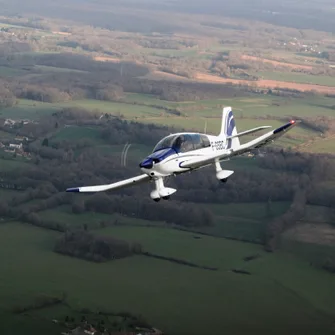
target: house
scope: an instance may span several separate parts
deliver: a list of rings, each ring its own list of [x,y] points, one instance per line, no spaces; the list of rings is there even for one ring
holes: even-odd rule
[[[23,123],[23,125],[29,124],[34,122],[30,121],[32,120],[27,119],[24,119],[19,121]]]
[[[16,121],[11,119],[6,119],[4,123],[4,125],[6,125],[12,127],[14,124],[15,126]]]
[[[84,329],[87,327],[84,328],[79,326],[71,331],[72,335],[84,335],[88,334],[89,335],[93,335],[97,333],[97,330],[93,328],[93,327],[89,325],[88,329]]]
[[[15,144],[11,143],[10,145],[9,143],[9,148],[12,148],[22,150],[22,143],[18,144]]]
[[[90,325],[89,326],[88,328],[90,329],[86,329],[85,328],[84,333],[90,335],[93,335],[98,331]]]
[[[22,141],[27,141],[28,143],[29,139],[30,138],[23,136],[18,136],[14,139],[17,141],[24,142]]]
[[[15,153],[15,149],[10,150],[12,149],[7,149],[7,148],[3,151],[10,153]]]

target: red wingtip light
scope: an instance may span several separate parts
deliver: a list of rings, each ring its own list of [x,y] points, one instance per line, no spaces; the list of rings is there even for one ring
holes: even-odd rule
[[[291,120],[290,123],[293,124],[295,123],[295,120]]]

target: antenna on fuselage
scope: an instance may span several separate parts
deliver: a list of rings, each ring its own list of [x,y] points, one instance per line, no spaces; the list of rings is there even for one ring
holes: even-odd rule
[[[204,130],[204,134],[208,133],[207,132],[207,120],[206,118]]]

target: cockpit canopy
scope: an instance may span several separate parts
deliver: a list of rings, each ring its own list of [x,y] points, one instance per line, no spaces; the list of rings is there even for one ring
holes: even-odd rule
[[[158,151],[163,149],[170,148],[174,149],[177,153],[181,152],[181,153],[199,149],[210,147],[210,142],[207,136],[202,134],[196,134],[189,133],[191,134],[176,134],[170,135],[162,139],[155,147],[153,151],[154,152]]]

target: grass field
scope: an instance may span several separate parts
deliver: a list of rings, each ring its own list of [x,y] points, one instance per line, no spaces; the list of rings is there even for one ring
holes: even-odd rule
[[[334,138],[329,138],[327,139],[321,139],[313,143],[309,146],[308,146],[304,149],[303,150],[311,152],[328,153],[334,153],[335,149],[335,142]]]
[[[52,104],[34,101],[32,100],[18,99],[18,104],[12,107],[3,109],[0,112],[0,117],[5,118],[19,119],[23,119],[38,120],[41,116],[51,114],[60,109],[60,107]]]
[[[0,257],[3,271],[0,272],[1,296],[0,306],[4,311],[16,304],[26,303],[39,294],[57,295],[64,291],[69,292],[69,303],[76,307],[102,308],[114,311],[125,310],[143,315],[155,326],[171,334],[205,334],[209,328],[220,333],[222,329],[231,334],[240,334],[246,331],[261,334],[298,334],[331,334],[331,314],[335,312],[335,283],[332,276],[324,272],[311,268],[308,264],[285,253],[265,254],[257,246],[207,237],[194,239],[192,234],[162,229],[140,228],[108,228],[108,233],[125,238],[141,240],[147,250],[171,256],[175,256],[218,266],[220,271],[214,272],[187,267],[160,260],[138,256],[102,264],[95,264],[52,253],[52,245],[59,234],[16,223],[0,225],[2,241]],[[233,267],[241,267],[250,271],[253,275],[245,276],[228,272]],[[242,258],[259,252],[262,258],[245,264]],[[34,315],[43,315],[42,311]],[[6,322],[10,323],[9,315]]]
[[[256,73],[255,74],[263,79],[283,81],[301,83],[314,84],[318,85],[331,86],[335,86],[335,78],[330,76],[321,76],[304,74],[292,72],[262,71]]]
[[[334,256],[335,252],[335,246],[324,245],[320,244],[307,243],[302,241],[298,241],[287,236],[283,236],[280,243],[281,249],[296,255],[300,258],[307,261],[312,262],[317,265],[322,266],[322,262],[319,260],[326,260]]]
[[[126,165],[130,160],[134,160],[138,161],[142,159],[148,155],[152,152],[153,147],[152,147],[137,143],[131,143],[131,146],[129,147],[126,159]],[[120,159],[120,165],[121,163],[121,154],[124,148],[126,143],[125,144],[119,145],[111,145],[109,144],[99,145],[94,148],[99,151],[101,153],[107,155],[112,155]]]
[[[102,113],[110,113],[116,115],[122,114],[128,118],[132,118],[139,117],[137,118],[146,117],[151,117],[155,116],[166,115],[164,111],[156,108],[144,106],[134,105],[115,102],[110,102],[95,100],[80,100],[76,101],[71,101],[73,102],[59,104],[60,106],[69,107],[82,107],[89,110],[97,110]]]
[[[114,216],[103,214],[97,214],[88,212],[81,214],[73,214],[70,206],[61,206],[54,209],[52,209],[39,212],[38,215],[43,219],[51,219],[56,222],[59,222],[63,224],[66,224],[69,228],[80,227],[85,224],[92,229],[100,227],[101,222],[111,223],[117,218]]]
[[[206,204],[206,208],[210,209],[215,216],[215,226],[200,228],[199,231],[213,235],[247,240],[261,243],[264,241],[266,224],[275,217],[283,214],[288,208],[290,204],[286,202],[275,202],[271,204],[271,213],[268,214],[266,208],[266,203],[242,203],[220,204]]]
[[[24,75],[22,74],[29,73],[25,70],[23,70],[16,68],[7,67],[3,66],[0,66],[0,75],[6,77],[10,77]]]
[[[117,213],[111,215],[99,213],[90,212],[86,212],[81,214],[76,214],[72,213],[71,207],[67,205],[63,205],[56,208],[51,209],[42,211],[37,214],[43,219],[51,219],[56,222],[67,225],[70,229],[77,228],[81,228],[85,223],[89,229],[96,229],[101,228],[101,223],[103,222],[107,225],[111,225],[117,222],[118,224],[125,225],[136,225],[141,226],[150,225],[163,225],[163,222],[142,220],[143,219],[135,219],[131,217],[123,216]]]
[[[14,169],[21,169],[28,165],[30,163],[24,162],[22,158],[18,158],[14,159],[15,158],[7,159],[1,159],[0,157],[0,171],[10,171]],[[5,154],[7,154],[6,152]]]
[[[34,68],[34,70],[37,70],[43,73],[48,72],[68,72],[83,73],[87,73],[87,71],[77,70],[76,69],[64,68],[50,66],[40,65],[35,65]]]
[[[5,201],[9,200],[15,196],[19,194],[19,191],[11,190],[3,188],[0,188],[0,200],[5,200]]]
[[[101,136],[101,131],[99,128],[89,127],[84,127],[71,126],[64,128],[57,132],[55,135],[50,138],[51,142],[54,141],[68,140],[69,141],[77,141],[86,139],[90,139],[91,140],[93,145],[97,145],[106,143],[105,142]]]

